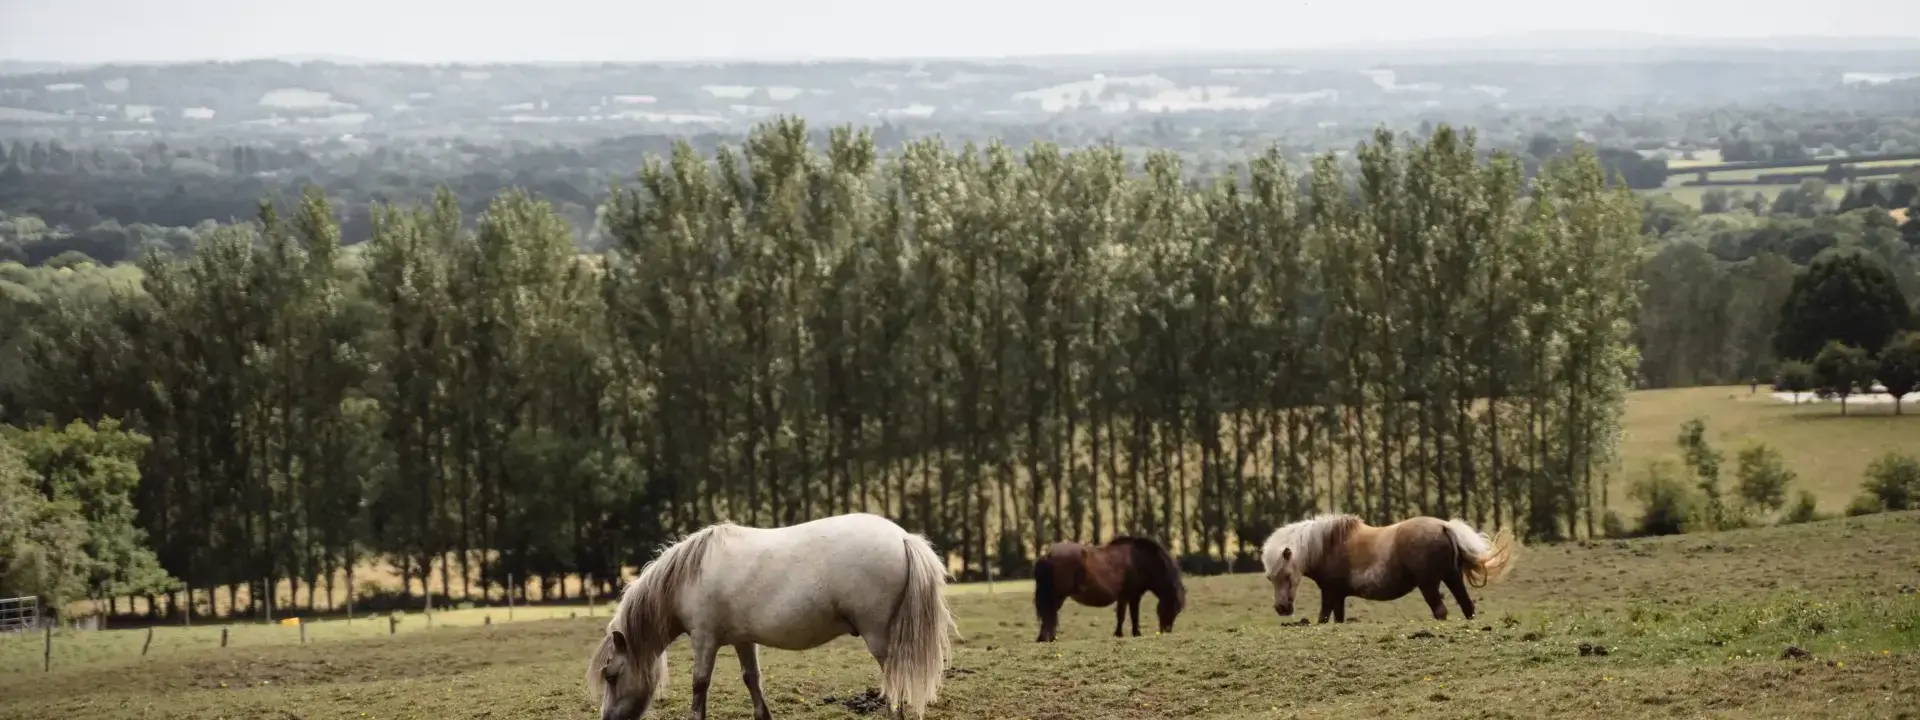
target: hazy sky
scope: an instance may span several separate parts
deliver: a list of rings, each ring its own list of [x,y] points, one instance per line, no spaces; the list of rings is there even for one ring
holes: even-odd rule
[[[397,61],[571,61],[765,57],[984,56],[1149,49],[1273,49],[1444,37],[1472,37],[1544,30],[1646,31],[1699,36],[1841,35],[1920,36],[1920,17],[1908,0],[1861,0],[1830,6],[1787,0],[1614,0],[1599,3],[1546,0],[954,0],[941,3],[875,0],[726,0],[658,2],[651,0],[318,0],[0,0],[0,58],[76,62],[220,59],[319,54]],[[1836,11],[1808,16],[1808,9]]]

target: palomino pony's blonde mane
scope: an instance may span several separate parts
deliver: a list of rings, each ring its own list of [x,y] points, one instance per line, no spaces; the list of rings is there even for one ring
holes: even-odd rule
[[[597,696],[604,691],[604,678],[601,673],[614,651],[612,633],[618,631],[627,637],[629,653],[660,652],[679,634],[681,622],[675,615],[678,593],[698,580],[706,553],[716,541],[732,535],[739,527],[730,522],[723,521],[691,533],[665,546],[656,558],[645,565],[635,579],[628,583],[607,627],[607,636],[589,666],[586,678],[589,693]]]
[[[1335,547],[1363,522],[1359,517],[1349,514],[1324,514],[1282,526],[1271,534],[1262,549],[1262,556],[1267,574],[1271,577],[1279,570],[1282,550],[1293,549],[1292,566],[1298,569],[1310,568],[1329,547]]]

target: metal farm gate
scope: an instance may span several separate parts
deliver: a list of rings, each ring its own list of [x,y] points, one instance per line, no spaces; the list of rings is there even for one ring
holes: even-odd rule
[[[41,622],[41,610],[38,597],[33,596],[0,599],[0,633],[25,632],[38,629]]]

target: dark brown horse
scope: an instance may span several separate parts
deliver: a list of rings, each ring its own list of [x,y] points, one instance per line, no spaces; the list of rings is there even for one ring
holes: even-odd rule
[[[1037,642],[1054,641],[1059,612],[1068,597],[1090,607],[1116,606],[1115,637],[1122,637],[1122,626],[1130,612],[1133,636],[1140,636],[1138,604],[1147,591],[1156,595],[1160,633],[1172,633],[1175,618],[1184,607],[1185,591],[1178,564],[1160,543],[1144,537],[1117,536],[1103,546],[1092,546],[1070,541],[1056,542],[1043,549],[1035,568],[1035,607],[1041,624]]]
[[[1370,526],[1353,515],[1326,515],[1284,526],[1273,532],[1263,546],[1262,559],[1268,580],[1275,590],[1274,610],[1281,616],[1292,615],[1294,593],[1301,576],[1314,580],[1323,597],[1318,622],[1325,623],[1331,615],[1337,622],[1345,622],[1345,601],[1349,596],[1378,601],[1396,600],[1418,587],[1437,621],[1448,616],[1440,590],[1442,584],[1450,591],[1467,619],[1475,617],[1475,607],[1466,586],[1482,587],[1501,576],[1511,565],[1513,545],[1511,532],[1503,529],[1497,538],[1489,538],[1460,520],[1445,521],[1434,517],[1416,517],[1382,527]]]

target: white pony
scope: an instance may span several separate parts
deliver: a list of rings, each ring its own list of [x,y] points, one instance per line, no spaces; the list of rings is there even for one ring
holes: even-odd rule
[[[627,587],[585,675],[590,693],[600,696],[603,720],[631,720],[643,716],[666,677],[665,650],[682,635],[690,636],[694,652],[692,719],[704,720],[708,689],[718,647],[733,646],[758,720],[772,718],[760,688],[757,649],[759,645],[789,650],[812,649],[847,634],[862,638],[882,669],[882,693],[899,719],[910,705],[918,716],[937,696],[956,627],[943,592],[949,573],[926,539],[876,515],[855,512],[776,529],[749,528],[724,522],[701,529],[665,548]]]

